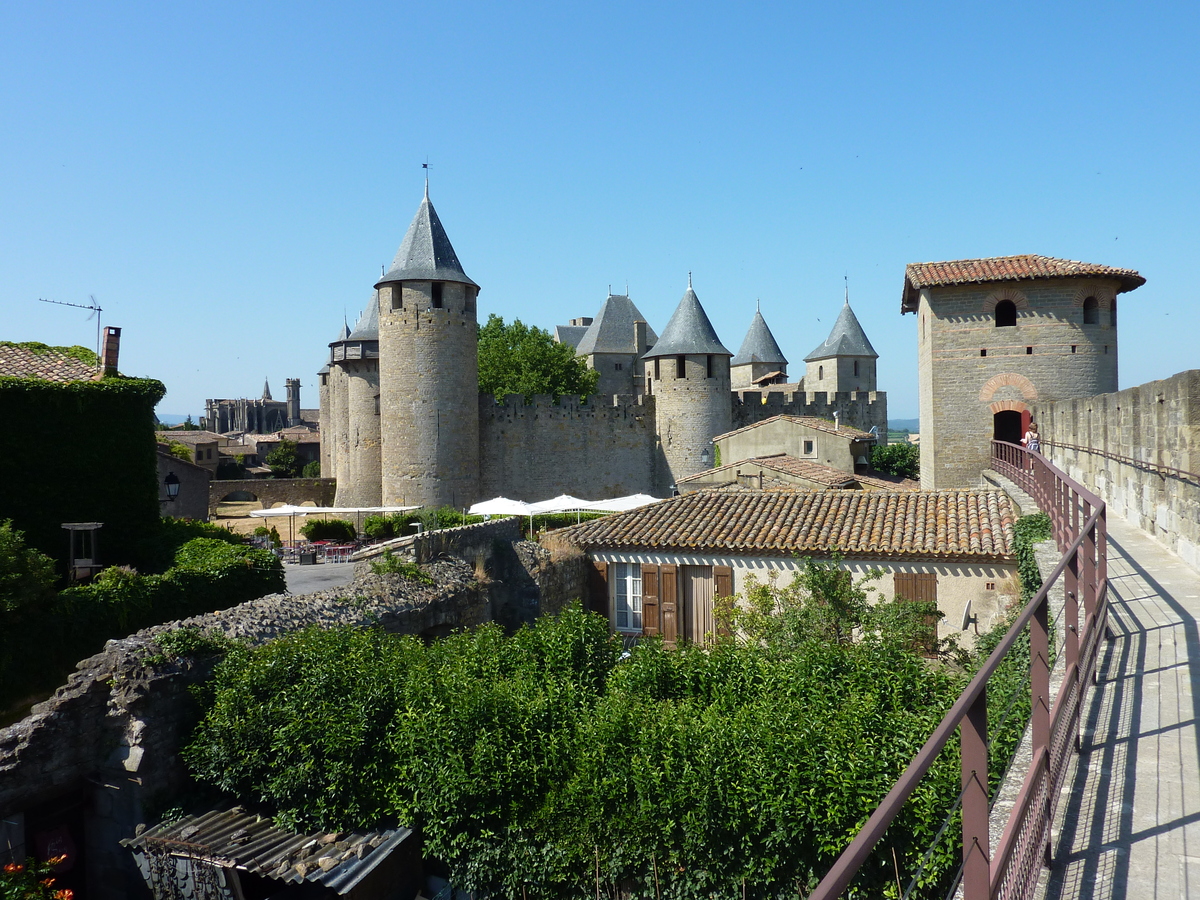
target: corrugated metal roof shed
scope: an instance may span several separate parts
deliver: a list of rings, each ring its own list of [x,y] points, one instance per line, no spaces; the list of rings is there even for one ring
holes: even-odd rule
[[[212,865],[235,869],[286,883],[319,885],[346,895],[413,833],[407,828],[347,833],[314,832],[298,834],[276,827],[269,819],[249,813],[240,806],[229,809],[215,809],[205,813],[159,824],[121,843],[135,852],[174,855],[200,860]]]

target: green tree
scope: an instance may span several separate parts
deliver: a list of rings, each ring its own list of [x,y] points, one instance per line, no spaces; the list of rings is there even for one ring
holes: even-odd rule
[[[873,448],[871,459],[871,467],[880,472],[914,480],[920,478],[920,450],[919,445],[906,443],[891,443],[885,446]]]
[[[179,441],[173,439],[168,441],[168,453],[172,456],[187,462],[192,462],[192,451],[187,445]]]
[[[570,345],[555,342],[549,332],[539,328],[527,326],[518,319],[507,325],[502,317],[492,314],[479,330],[479,391],[499,397],[509,394],[522,394],[528,399],[537,394],[585,396],[594,392],[599,376],[597,372],[588,368],[584,358],[577,356]]]
[[[268,454],[265,459],[266,464],[271,468],[273,476],[279,478],[298,478],[302,470],[302,465],[299,455],[299,448],[296,442],[284,438],[280,440],[278,446]]]
[[[0,525],[0,611],[10,611],[50,601],[54,596],[56,576],[53,562],[50,557],[33,548],[26,545],[23,532],[13,527],[11,520],[4,520]]]
[[[180,427],[181,430],[190,431],[200,430],[199,426],[195,424],[190,414],[188,414]]]
[[[321,468],[319,460],[313,460],[303,466],[302,475],[305,478],[317,478],[321,477]]]

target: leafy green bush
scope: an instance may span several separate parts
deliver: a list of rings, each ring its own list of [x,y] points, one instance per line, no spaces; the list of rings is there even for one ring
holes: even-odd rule
[[[404,513],[368,516],[363,522],[363,532],[374,540],[388,540],[417,533],[413,525],[420,523],[424,530],[430,530],[454,527],[486,521],[484,516],[464,515],[463,511],[449,506],[445,506],[434,510],[416,510]]]
[[[158,635],[154,640],[163,653],[145,658],[145,663],[153,665],[183,657],[208,656],[225,653],[239,644],[221,632],[212,630],[204,631],[195,626],[184,626]]]
[[[394,555],[391,550],[387,550],[378,558],[370,561],[370,566],[372,573],[377,575],[398,574],[410,580],[414,580],[426,584],[433,584],[433,578],[426,573],[415,563],[406,561]]]
[[[491,896],[590,897],[599,878],[606,893],[669,898],[727,896],[780,897],[807,891],[860,827],[957,696],[963,676],[927,664],[900,638],[878,630],[857,641],[800,640],[791,653],[770,653],[756,641],[667,650],[656,638],[643,641],[626,654],[604,619],[575,607],[507,637],[494,624],[425,645],[418,638],[367,630],[314,628],[258,648],[232,650],[218,666],[206,700],[206,715],[183,754],[196,778],[242,798],[258,798],[284,824],[342,830],[399,822],[422,829],[427,853],[444,861],[463,888]],[[911,872],[958,793],[957,749],[951,745],[915,794],[866,868],[858,886],[865,895],[880,896],[894,883],[893,850],[903,872]]]
[[[311,541],[323,541],[352,542],[356,540],[357,536],[353,523],[346,520],[332,519],[327,521],[317,520],[308,521],[301,527],[301,532],[305,538]]]
[[[871,456],[871,467],[877,471],[896,476],[916,480],[920,478],[920,448],[918,444],[900,443],[890,443],[886,445],[873,448]]]
[[[54,597],[56,576],[52,559],[34,548],[27,546],[23,532],[13,527],[11,520],[0,521],[0,611],[13,611],[26,607],[40,609]]]
[[[1034,544],[1050,539],[1052,535],[1051,523],[1048,515],[1042,512],[1020,517],[1014,525],[1014,547],[1018,563],[1018,572],[1020,577],[1023,603],[1027,603],[1042,587],[1042,578],[1036,560]]]
[[[299,455],[299,446],[297,442],[284,438],[278,442],[278,446],[266,455],[265,462],[271,469],[273,478],[298,478],[302,470],[302,465]]]
[[[321,477],[321,468],[319,460],[314,460],[304,465],[302,472],[302,477],[307,478],[317,478]]]
[[[60,677],[64,668],[101,649],[107,639],[123,636],[144,627],[236,605],[286,588],[282,565],[273,553],[230,542],[225,538],[195,538],[182,545],[175,557],[175,565],[163,574],[141,575],[126,566],[105,568],[92,583],[65,589],[39,608],[37,616],[0,612],[0,704],[9,702],[31,690],[45,687],[45,679]]]

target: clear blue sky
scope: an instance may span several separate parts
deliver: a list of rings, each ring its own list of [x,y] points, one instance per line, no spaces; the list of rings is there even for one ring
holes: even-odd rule
[[[1200,231],[1200,6],[1194,3],[795,4],[212,3],[191,5],[113,2],[0,5],[0,339],[96,344],[87,313],[37,301],[101,302],[104,323],[123,326],[122,371],[161,379],[169,390],[159,412],[199,416],[206,397],[257,396],[266,376],[280,398],[286,376],[302,378],[305,406],[316,406],[315,374],[346,313],[353,325],[383,264],[391,261],[422,195],[422,161],[432,164],[431,196],[468,274],[482,286],[480,309],[547,328],[596,311],[609,289],[629,292],[655,328],[661,329],[684,291],[688,272],[724,343],[736,353],[758,300],[796,374],[835,321],[848,274],[851,302],[881,358],[878,377],[894,418],[917,416],[915,319],[898,313],[907,262],[1033,252],[1138,269],[1149,281],[1122,303],[1120,376],[1125,387],[1200,365],[1195,281]]]

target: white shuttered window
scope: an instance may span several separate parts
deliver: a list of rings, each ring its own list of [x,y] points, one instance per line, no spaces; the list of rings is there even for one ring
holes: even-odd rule
[[[612,575],[614,628],[619,631],[640,633],[642,629],[642,588],[640,563],[616,563],[611,566]]]

